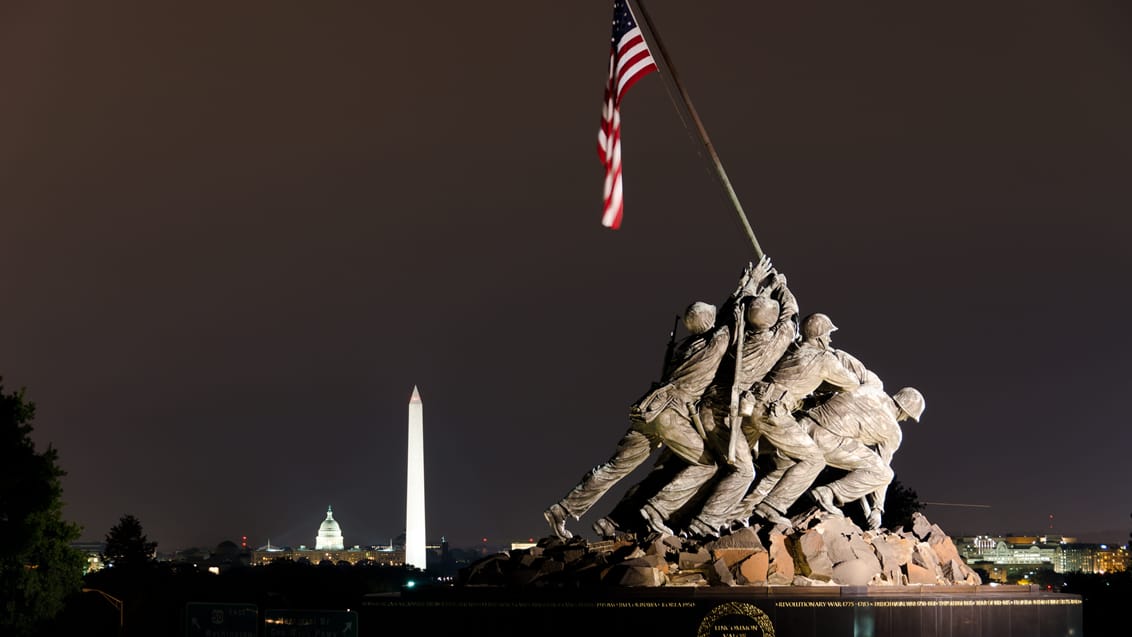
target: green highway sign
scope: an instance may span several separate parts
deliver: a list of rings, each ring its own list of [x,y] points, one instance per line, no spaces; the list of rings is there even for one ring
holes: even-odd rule
[[[269,609],[264,611],[264,637],[358,637],[358,614],[354,611],[324,610],[301,610]]]
[[[190,602],[186,604],[186,637],[258,637],[258,608],[256,604],[230,603]]]

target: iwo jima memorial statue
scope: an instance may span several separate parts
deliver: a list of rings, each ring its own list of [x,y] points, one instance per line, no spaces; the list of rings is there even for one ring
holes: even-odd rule
[[[614,0],[612,55],[598,150],[606,169],[604,226],[617,228],[622,214],[619,101],[633,83],[653,70],[666,77],[686,120],[693,123],[753,245],[756,259],[743,269],[731,295],[719,304],[693,301],[680,317],[687,335],[677,344],[674,327],[661,376],[629,409],[628,426],[609,459],[586,472],[580,481],[542,513],[552,533],[534,546],[484,558],[464,569],[453,586],[407,591],[389,610],[430,610],[425,624],[457,634],[524,635],[749,635],[1004,636],[1081,634],[1081,598],[1023,586],[987,586],[964,561],[949,535],[917,511],[894,523],[886,514],[886,500],[895,476],[890,465],[901,444],[903,423],[919,422],[926,410],[925,397],[915,387],[890,388],[857,357],[833,346],[834,321],[822,312],[803,315],[785,277],[763,253],[645,11],[638,3]],[[596,505],[607,492],[649,460],[658,447],[662,450],[648,474],[591,526],[598,541],[587,541],[568,528]]]

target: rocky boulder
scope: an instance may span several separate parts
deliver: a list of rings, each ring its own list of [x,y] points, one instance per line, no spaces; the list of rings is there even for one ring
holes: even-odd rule
[[[641,537],[626,534],[613,540],[590,542],[577,536],[565,542],[555,537],[542,538],[535,547],[485,557],[459,571],[456,586],[534,587],[541,588],[696,586],[852,586],[981,585],[980,577],[963,561],[950,537],[921,514],[915,514],[912,529],[864,531],[847,518],[818,511],[789,531],[751,526],[706,542],[657,533]]]

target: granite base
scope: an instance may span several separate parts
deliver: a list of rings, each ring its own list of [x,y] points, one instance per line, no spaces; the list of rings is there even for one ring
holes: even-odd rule
[[[553,636],[574,637],[585,635],[703,637],[1034,637],[1082,635],[1082,601],[1079,596],[1049,592],[1034,586],[971,586],[838,587],[829,586],[613,588],[592,590],[538,590],[485,587],[457,587],[424,589],[368,598],[359,612],[360,635],[383,635],[396,625],[427,635]]]

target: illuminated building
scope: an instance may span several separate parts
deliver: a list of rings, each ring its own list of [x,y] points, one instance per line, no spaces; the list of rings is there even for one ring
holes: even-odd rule
[[[1037,570],[1051,570],[1057,573],[1081,572],[1086,573],[1108,573],[1126,570],[1129,566],[1129,553],[1126,547],[1077,542],[1076,538],[1059,536],[977,536],[960,538],[955,542],[962,556],[972,567],[986,571],[993,582],[1014,582],[1025,578]]]
[[[328,507],[326,519],[320,525],[313,550],[302,544],[297,548],[273,546],[270,541],[252,552],[251,564],[258,566],[266,565],[278,560],[305,561],[314,564],[323,562],[356,564],[364,562],[388,566],[402,566],[405,562],[405,552],[403,547],[395,547],[391,544],[385,547],[355,545],[351,548],[345,548],[341,526],[333,518],[332,509]]]
[[[79,551],[83,554],[84,562],[82,571],[84,576],[89,573],[101,570],[105,565],[102,561],[102,554],[106,546],[104,542],[72,542],[71,547]]]
[[[320,526],[318,534],[316,538],[315,549],[322,551],[339,551],[343,549],[343,536],[338,522],[333,519],[332,512],[332,508],[328,506],[326,518]]]

